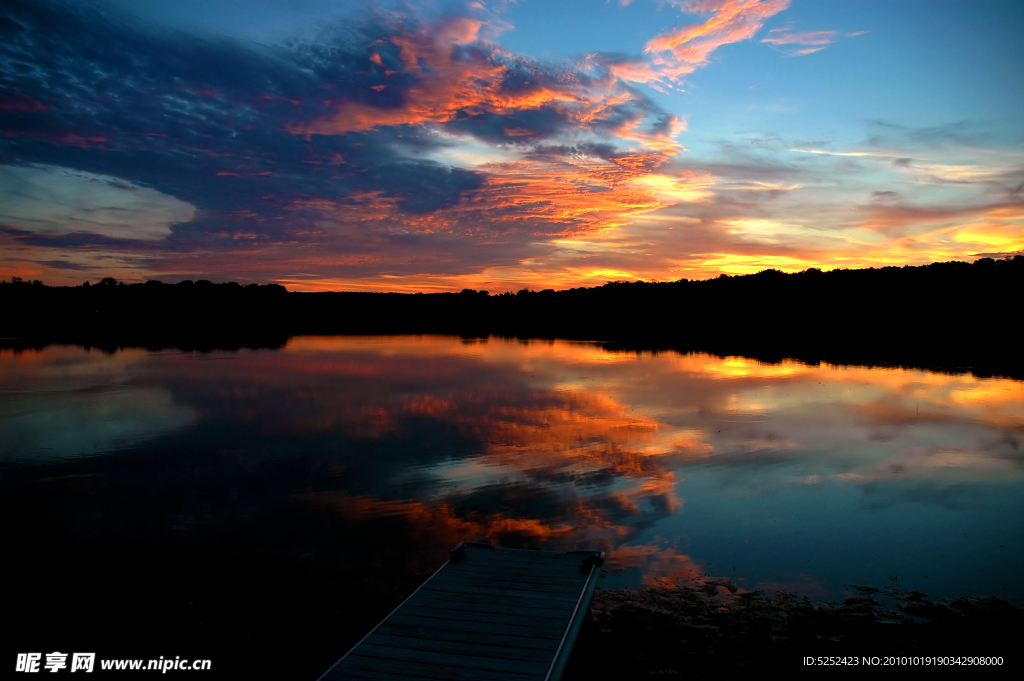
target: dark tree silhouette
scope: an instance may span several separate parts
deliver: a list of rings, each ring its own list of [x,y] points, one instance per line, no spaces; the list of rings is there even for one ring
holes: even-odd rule
[[[174,285],[156,281],[127,285],[107,276],[94,286],[50,287],[13,278],[11,283],[0,283],[0,336],[37,344],[58,341],[114,346],[130,344],[200,347],[278,344],[295,334],[443,333],[470,336],[496,335],[597,340],[618,348],[644,350],[675,349],[749,355],[770,361],[790,357],[812,362],[827,360],[840,363],[897,364],[1020,375],[1022,363],[1015,345],[1022,324],[1018,307],[1024,291],[1024,256],[899,267],[823,271],[813,268],[792,275],[770,269],[751,275],[655,283],[618,281],[594,288],[507,292],[497,295],[465,288],[461,293],[410,294],[349,292],[304,293],[287,291],[281,286],[186,280]]]

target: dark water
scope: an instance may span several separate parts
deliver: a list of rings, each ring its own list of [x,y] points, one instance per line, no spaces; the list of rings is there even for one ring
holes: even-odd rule
[[[937,597],[989,593],[1016,600],[1024,595],[1024,382],[904,370],[775,364],[703,355],[613,353],[592,345],[564,342],[473,341],[442,337],[310,337],[293,339],[282,350],[194,353],[129,349],[110,354],[67,345],[0,355],[0,476],[6,546],[20,546],[6,560],[27,579],[44,563],[74,582],[74,574],[113,575],[128,556],[150,556],[122,578],[150,584],[136,573],[167,563],[171,551],[194,557],[181,571],[182,609],[210,582],[209,603],[243,583],[282,604],[302,577],[251,577],[249,564],[307,566],[339,589],[375,589],[373,578],[388,574],[407,586],[437,567],[457,541],[484,538],[503,546],[558,548],[601,547],[612,555],[605,585],[671,584],[721,575],[748,589],[791,589],[815,598],[841,599],[851,583],[917,589]],[[181,628],[215,626],[224,613],[212,605],[204,619],[181,615]],[[126,602],[112,576],[109,597]],[[319,596],[308,607],[329,607]],[[401,599],[401,587],[382,601]],[[328,660],[345,651],[324,650]]]

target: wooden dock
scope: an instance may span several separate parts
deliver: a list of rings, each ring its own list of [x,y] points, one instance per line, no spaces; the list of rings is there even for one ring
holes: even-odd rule
[[[451,559],[322,676],[320,681],[335,681],[343,679],[481,681],[559,681],[593,595],[605,554],[598,551],[561,552],[493,548],[485,544],[470,543],[453,548]]]

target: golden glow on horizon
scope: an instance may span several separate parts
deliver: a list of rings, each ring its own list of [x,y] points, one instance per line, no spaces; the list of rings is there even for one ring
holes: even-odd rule
[[[458,275],[440,275],[427,272],[375,280],[287,280],[280,282],[295,290],[457,291],[467,288],[500,293],[528,287],[535,290],[598,286],[610,281],[709,279],[724,273],[732,275],[752,274],[769,268],[792,273],[814,267],[822,270],[912,265],[958,260],[970,262],[985,253],[1024,253],[1024,204],[1003,204],[971,211],[939,211],[900,209],[848,215],[848,224],[839,230],[807,230],[802,222],[764,218],[738,218],[719,221],[719,228],[733,240],[713,245],[737,249],[699,252],[681,259],[673,254],[691,229],[701,224],[693,218],[664,214],[664,209],[686,202],[701,206],[712,200],[717,189],[710,177],[685,176],[677,180],[656,171],[647,174],[598,160],[580,160],[569,163],[508,164],[500,169],[504,176],[489,183],[478,195],[479,202],[498,205],[489,224],[497,228],[507,219],[511,225],[534,219],[547,226],[547,234],[537,235],[537,246],[555,246],[544,256]],[[439,231],[455,230],[474,213],[474,207],[460,206],[421,221]],[[675,188],[677,197],[658,191],[659,187]]]

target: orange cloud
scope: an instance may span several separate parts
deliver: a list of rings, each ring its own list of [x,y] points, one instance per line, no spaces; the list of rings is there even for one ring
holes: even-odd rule
[[[362,102],[340,101],[335,104],[335,114],[306,123],[297,123],[289,126],[290,131],[297,134],[335,134],[371,130],[389,126],[450,121],[459,110],[477,107],[497,109],[509,105],[508,97],[502,98],[495,91],[508,67],[498,60],[475,54],[471,59],[455,59],[452,54],[459,46],[476,41],[481,23],[473,19],[461,17],[409,34],[396,34],[390,37],[389,43],[398,49],[399,64],[384,71],[385,78],[401,73],[415,74],[419,80],[416,85],[408,89],[403,105],[398,107],[373,106]],[[538,103],[551,99],[547,93],[536,90],[530,93],[530,101]],[[370,55],[370,60],[379,67],[386,68],[379,51]]]
[[[666,204],[652,192],[634,183],[653,167],[657,167],[665,158],[659,154],[646,153],[628,155],[609,161],[599,159],[573,158],[526,160],[485,166],[489,176],[487,184],[471,199],[452,212],[471,212],[473,220],[491,220],[495,224],[529,223],[534,233],[574,234],[605,230],[628,224],[631,216],[653,211]]]
[[[466,192],[459,204],[422,215],[402,215],[401,229],[425,234],[500,235],[515,231],[525,231],[534,235],[572,236],[598,233],[630,224],[632,218],[684,200],[699,200],[713,183],[708,175],[691,172],[678,172],[671,175],[657,172],[669,158],[664,151],[631,151],[605,159],[579,155],[552,155],[536,154],[520,159],[481,165],[478,170],[486,175],[481,189]],[[290,204],[295,208],[316,210],[326,217],[354,221],[383,221],[399,216],[398,201],[379,192],[367,192],[347,197],[345,201],[301,200]]]
[[[401,106],[375,105],[361,101],[339,100],[333,104],[334,113],[311,121],[291,123],[288,131],[304,135],[328,135],[374,130],[389,126],[451,123],[459,117],[487,114],[505,114],[548,107],[558,112],[569,125],[585,130],[596,124],[607,124],[623,115],[616,107],[628,104],[637,95],[621,88],[612,74],[600,78],[586,78],[574,72],[564,72],[555,77],[545,77],[528,61],[506,52],[480,38],[481,21],[462,17],[410,32],[396,31],[387,41],[398,52],[393,64],[385,63],[378,49],[368,59],[383,71],[383,79],[415,77],[415,83],[404,90]],[[679,125],[662,134],[641,132],[642,112],[626,118],[621,127],[622,136],[664,150],[674,150],[679,147],[671,139]],[[512,137],[530,136],[530,131],[512,126]]]
[[[714,12],[713,16],[702,24],[685,27],[680,30],[658,36],[647,43],[646,52],[650,53],[660,79],[675,82],[708,62],[710,54],[720,46],[752,38],[763,25],[766,20],[789,7],[789,0],[704,0],[685,4],[687,10],[697,12]]]
[[[614,76],[625,81],[649,84],[655,84],[661,81],[662,77],[652,63],[638,59],[625,59],[623,60],[609,61],[604,64]]]
[[[400,106],[378,106],[364,101],[336,100],[331,114],[309,121],[289,124],[290,132],[303,135],[336,135],[402,125],[439,125],[447,135],[464,133],[466,117],[507,116],[543,109],[555,112],[570,136],[599,131],[601,138],[634,145],[634,149],[596,155],[531,153],[506,160],[468,157],[474,169],[486,175],[482,189],[464,193],[458,205],[424,214],[399,216],[398,202],[380,194],[353,201],[296,201],[293,207],[320,210],[325,218],[361,221],[401,218],[401,228],[423,234],[493,234],[525,229],[532,234],[579,234],[603,231],[629,224],[631,217],[669,205],[691,187],[710,185],[708,178],[691,173],[671,178],[654,172],[681,149],[675,138],[686,126],[680,119],[665,113],[653,122],[649,104],[606,70],[594,78],[570,71],[553,76],[536,65],[510,55],[480,38],[482,23],[465,17],[413,31],[397,31],[374,50],[368,60],[388,78],[415,76],[415,84],[404,88]],[[519,123],[497,123],[493,127],[507,143],[528,142],[539,133]]]

